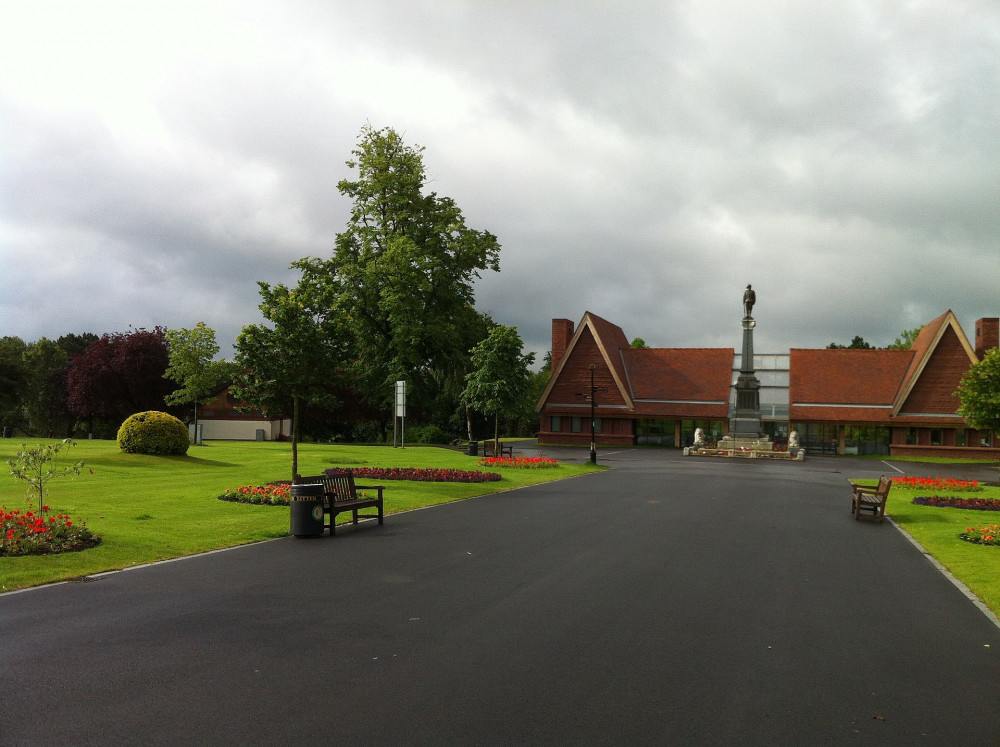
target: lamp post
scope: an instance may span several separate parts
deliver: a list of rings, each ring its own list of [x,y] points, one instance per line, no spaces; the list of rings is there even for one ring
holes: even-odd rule
[[[590,456],[590,462],[596,465],[597,461],[596,444],[596,392],[608,392],[607,386],[595,387],[595,376],[596,364],[592,363],[589,365],[590,377],[590,385],[589,392],[580,392],[575,395],[581,396],[589,400],[591,412],[591,433]]]
[[[591,430],[590,463],[597,465],[596,439],[595,390],[594,380],[596,365],[592,363],[589,365],[590,375]]]

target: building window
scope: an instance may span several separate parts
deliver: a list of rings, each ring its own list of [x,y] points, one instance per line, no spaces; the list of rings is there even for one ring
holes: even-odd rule
[[[930,433],[931,437],[931,446],[942,446],[942,433],[941,429],[932,429]]]
[[[981,431],[980,434],[980,443],[981,447],[987,448],[992,446],[992,433],[988,431]]]
[[[917,428],[907,428],[906,433],[906,445],[917,445]]]
[[[550,427],[552,432],[560,432],[561,428],[561,420],[560,416],[551,416],[551,423]]]
[[[956,429],[955,434],[955,446],[966,446],[966,433],[967,433],[965,429]]]
[[[581,417],[573,417],[571,423],[571,430],[573,433],[577,433],[581,432]]]
[[[594,429],[595,433],[601,433],[601,419],[599,418],[595,418],[594,421]]]
[[[638,445],[659,445],[671,447],[675,446],[675,420],[654,420],[642,419],[637,422],[635,429]]]

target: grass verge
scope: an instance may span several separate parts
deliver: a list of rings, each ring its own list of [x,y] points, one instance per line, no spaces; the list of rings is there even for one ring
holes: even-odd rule
[[[44,556],[0,557],[0,592],[289,535],[288,508],[223,502],[216,498],[227,489],[285,479],[291,476],[290,445],[283,443],[212,442],[190,449],[186,457],[159,457],[123,454],[114,441],[81,441],[66,454],[65,463],[86,462],[82,475],[52,480],[45,501],[54,513],[65,513],[85,521],[91,530],[103,537],[103,544],[87,551]],[[408,467],[478,469],[477,459],[456,451],[431,447],[389,447],[304,444],[299,446],[299,473],[316,474],[335,466]],[[502,481],[478,484],[387,481],[384,508],[389,513],[444,503],[587,473],[599,467],[563,464],[553,469],[490,469],[503,475]],[[8,476],[0,481],[0,504],[13,508],[26,507],[25,483]],[[20,440],[10,439],[0,443],[0,464],[4,467],[20,446]]]
[[[911,503],[915,497],[948,492],[923,489],[901,488],[895,485],[890,490],[885,512],[905,531],[952,574],[961,581],[995,613],[1000,617],[1000,547],[973,544],[959,539],[959,535],[968,527],[986,523],[1000,523],[1000,512],[929,506]],[[983,491],[972,493],[953,493],[959,497],[1000,499],[1000,487],[984,487]],[[878,481],[857,481],[874,485]]]

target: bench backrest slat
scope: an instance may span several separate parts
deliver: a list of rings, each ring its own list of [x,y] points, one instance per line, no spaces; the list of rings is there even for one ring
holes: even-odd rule
[[[340,502],[358,499],[358,494],[355,486],[353,472],[345,471],[335,474],[326,474],[301,478],[302,482],[321,483],[324,487],[324,492],[328,498],[332,497],[334,501]]]
[[[325,492],[331,495],[334,501],[357,500],[357,491],[354,484],[353,473],[349,472],[345,472],[333,475],[325,475],[324,480]]]

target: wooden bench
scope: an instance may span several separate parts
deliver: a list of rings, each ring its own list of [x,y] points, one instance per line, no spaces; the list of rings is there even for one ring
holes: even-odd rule
[[[496,442],[491,440],[484,442],[484,455],[488,457],[497,457],[495,446]],[[499,456],[502,457],[506,456],[507,457],[513,458],[513,445],[505,445],[502,441],[499,444]]]
[[[383,485],[355,485],[353,471],[347,470],[336,474],[326,474],[314,476],[300,477],[296,482],[308,484],[322,484],[324,488],[324,514],[329,515],[329,524],[324,524],[324,528],[329,528],[331,537],[335,535],[335,521],[338,514],[351,511],[354,525],[358,524],[359,518],[377,518],[379,525],[383,524],[384,507],[383,502]],[[358,514],[360,508],[376,507],[378,514]],[[376,490],[377,496],[371,496],[361,491]]]
[[[852,511],[857,521],[863,515],[882,521],[885,515],[885,508],[891,484],[891,478],[881,475],[877,486],[873,488],[852,483]]]

